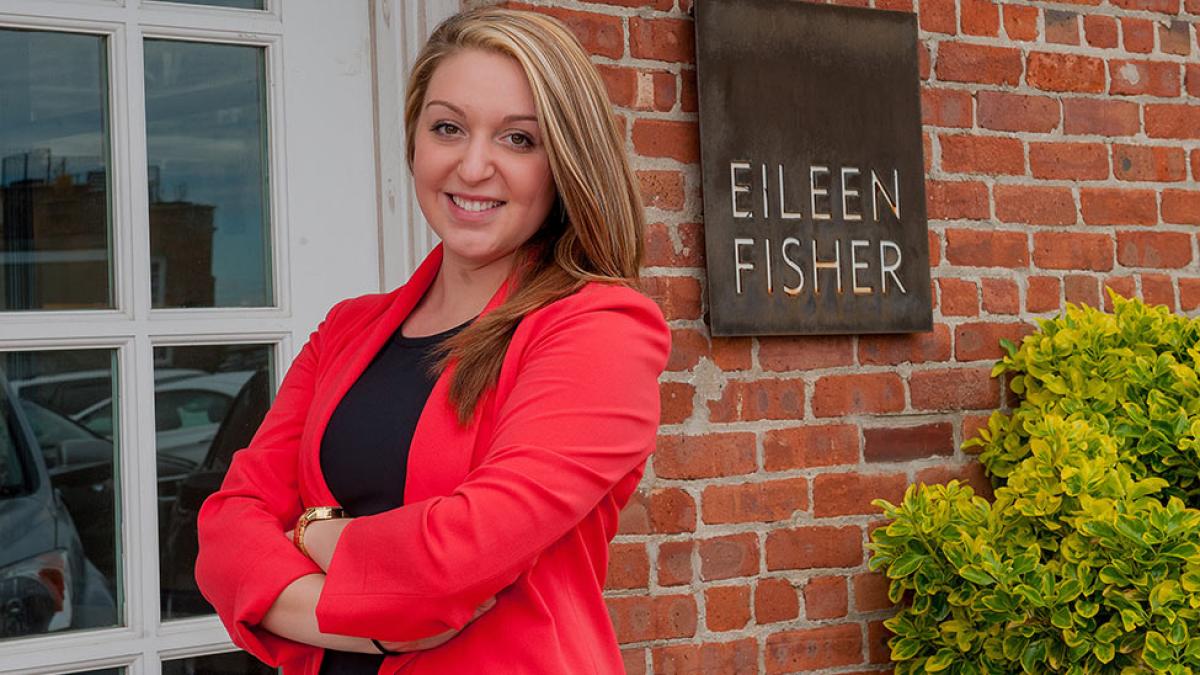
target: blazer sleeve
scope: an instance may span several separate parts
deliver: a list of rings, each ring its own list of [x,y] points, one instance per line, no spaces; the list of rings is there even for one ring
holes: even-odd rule
[[[534,318],[536,332],[523,352],[514,382],[500,403],[493,439],[482,460],[453,493],[351,521],[337,544],[316,611],[321,631],[406,641],[464,627],[480,604],[508,586],[535,562],[538,555],[579,523],[622,478],[641,467],[654,447],[660,403],[657,379],[666,363],[670,333],[656,304],[635,291],[620,287],[602,287],[603,291],[579,300],[584,291],[558,303],[566,307]]]
[[[276,636],[258,625],[284,588],[299,577],[323,571],[285,537],[302,511],[298,488],[298,462],[300,439],[312,400],[323,337],[342,304],[334,307],[293,361],[270,408],[249,446],[236,452],[220,489],[206,500],[198,515],[199,552],[194,573],[203,596],[214,606],[234,643],[273,667],[313,653],[317,648]]]

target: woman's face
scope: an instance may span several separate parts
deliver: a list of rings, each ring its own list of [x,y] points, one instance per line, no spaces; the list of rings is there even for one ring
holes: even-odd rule
[[[507,259],[539,229],[554,203],[555,189],[530,86],[519,64],[507,55],[467,48],[444,58],[432,75],[417,124],[412,169],[417,198],[424,215],[443,242],[445,262],[467,269],[477,269]]]

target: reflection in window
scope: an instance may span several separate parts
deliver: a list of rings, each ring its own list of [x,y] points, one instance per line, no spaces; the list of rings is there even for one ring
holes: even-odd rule
[[[115,390],[116,354],[111,349],[8,352],[0,354],[0,598],[0,638],[11,638],[65,630],[111,626],[117,622],[118,551],[115,470],[116,449],[114,441],[97,436],[72,419],[71,411],[54,406],[57,401],[79,401],[69,396],[57,395],[77,383],[94,395],[100,394],[99,379],[107,385],[103,395],[111,399]]]
[[[264,0],[160,0],[158,1],[171,3],[209,6],[261,10],[265,9],[264,4]]]
[[[108,82],[105,38],[99,36],[0,29],[0,163],[0,310],[113,308],[112,260],[107,98]]]
[[[258,47],[147,39],[145,43],[145,76],[152,303],[155,308],[257,306],[272,305],[266,107],[265,51]]]
[[[165,346],[155,349],[156,372],[195,372],[191,377],[173,379],[156,385],[155,406],[159,509],[161,597],[163,618],[169,619],[211,613],[214,609],[199,595],[193,573],[197,550],[196,516],[203,501],[219,487],[234,452],[248,445],[269,407],[272,390],[272,348],[268,345]]]
[[[165,661],[162,665],[162,675],[274,675],[276,671],[260,662],[245,652],[232,652],[228,653]]]

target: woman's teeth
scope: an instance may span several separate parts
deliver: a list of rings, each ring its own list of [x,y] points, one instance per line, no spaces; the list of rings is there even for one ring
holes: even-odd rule
[[[449,196],[455,205],[467,211],[477,212],[489,209],[504,204],[500,201],[475,201],[463,199],[454,195]]]

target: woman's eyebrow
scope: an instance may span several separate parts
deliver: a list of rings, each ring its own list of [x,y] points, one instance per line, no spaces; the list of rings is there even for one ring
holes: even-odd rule
[[[449,109],[453,112],[462,117],[467,116],[461,108],[443,100],[430,100],[425,107],[427,108],[434,105],[440,105]],[[502,123],[507,124],[518,121],[523,122],[530,122],[537,123],[538,119],[536,115],[509,115],[503,118]]]

